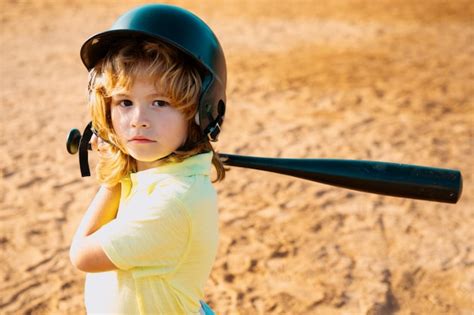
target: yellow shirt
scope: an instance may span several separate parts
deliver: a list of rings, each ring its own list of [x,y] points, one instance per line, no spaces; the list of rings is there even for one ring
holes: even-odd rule
[[[210,180],[212,152],[193,156],[180,163],[174,163],[130,174],[130,178],[123,179],[120,206],[116,219],[101,227],[95,234],[106,254],[119,270],[101,273],[89,273],[86,278],[85,297],[86,308],[89,314],[173,314],[199,314],[200,302],[204,296],[203,290],[211,270],[216,255],[218,242],[218,227],[217,196]]]

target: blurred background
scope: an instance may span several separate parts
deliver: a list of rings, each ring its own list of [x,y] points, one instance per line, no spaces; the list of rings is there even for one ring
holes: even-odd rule
[[[217,145],[219,152],[275,157],[367,159],[460,169],[464,177],[464,194],[456,205],[411,200],[360,193],[275,174],[232,168],[224,182],[218,183],[221,237],[218,256],[206,289],[206,301],[220,314],[474,314],[474,203],[473,199],[474,71],[474,5],[473,1],[409,0],[253,1],[222,1],[166,1],[189,9],[207,22],[216,33],[225,51],[228,67],[228,108],[223,132]],[[89,36],[107,29],[120,14],[146,1],[38,0],[0,0],[0,314],[84,314],[83,295],[84,274],[72,268],[67,255],[73,232],[98,187],[94,178],[81,178],[77,158],[67,154],[64,141],[70,128],[83,128],[89,120],[86,105],[87,73],[79,58],[79,48]]]

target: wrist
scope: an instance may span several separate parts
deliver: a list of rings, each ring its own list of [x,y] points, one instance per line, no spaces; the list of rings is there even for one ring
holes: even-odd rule
[[[100,189],[108,193],[120,193],[121,189],[121,185],[122,184],[118,183],[114,185],[112,185],[102,184],[100,187],[102,188]]]

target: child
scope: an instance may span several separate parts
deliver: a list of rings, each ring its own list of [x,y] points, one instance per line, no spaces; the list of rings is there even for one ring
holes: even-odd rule
[[[96,35],[86,41],[81,50],[81,57],[90,74],[89,87],[89,106],[96,135],[91,142],[93,148],[99,152],[97,176],[102,185],[83,218],[75,234],[70,251],[71,262],[79,269],[86,272],[85,301],[87,313],[116,314],[213,314],[212,310],[202,301],[204,288],[217,252],[218,226],[216,193],[210,181],[211,163],[215,167],[218,181],[225,177],[224,167],[209,141],[216,141],[224,118],[226,74],[224,55],[218,41],[207,25],[188,11],[173,6],[153,4],[136,8],[121,16],[108,31]]]

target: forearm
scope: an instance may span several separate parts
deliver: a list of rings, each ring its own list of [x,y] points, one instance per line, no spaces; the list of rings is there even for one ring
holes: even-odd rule
[[[119,205],[120,197],[120,184],[110,188],[103,186],[102,185],[85,213],[75,234],[74,239],[85,237],[95,232],[102,226],[114,219],[116,217]]]
[[[101,187],[92,201],[83,218],[74,236],[70,250],[70,257],[71,261],[76,268],[85,272],[99,272],[113,270],[118,268],[109,259],[97,241],[93,239],[93,233],[100,229],[104,225],[111,221],[116,217],[119,205],[120,197],[120,184],[111,188]]]

